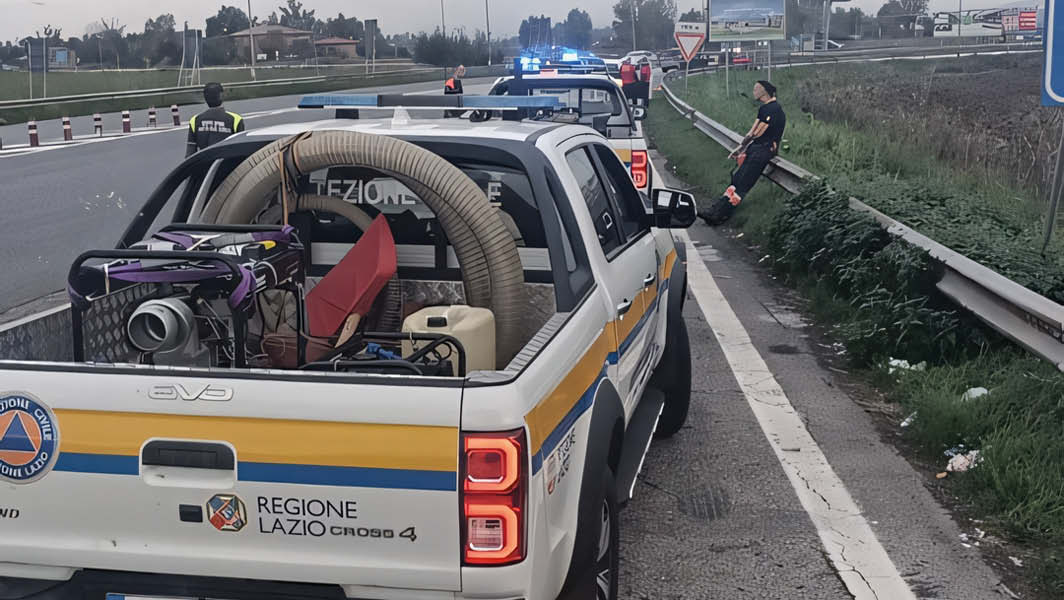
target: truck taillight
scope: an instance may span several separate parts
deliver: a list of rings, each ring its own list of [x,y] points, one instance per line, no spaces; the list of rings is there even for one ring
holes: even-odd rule
[[[461,471],[463,547],[463,563],[469,565],[505,565],[522,561],[525,553],[525,523],[524,516],[526,485],[526,447],[524,430],[494,433],[464,433],[462,437],[463,450]]]
[[[640,80],[646,82],[650,82],[652,77],[652,72],[651,68],[649,64],[643,64],[640,69]]]
[[[631,166],[631,176],[636,187],[641,190],[646,188],[649,183],[649,171],[648,167],[649,163],[648,155],[647,151],[641,150],[632,151]]]

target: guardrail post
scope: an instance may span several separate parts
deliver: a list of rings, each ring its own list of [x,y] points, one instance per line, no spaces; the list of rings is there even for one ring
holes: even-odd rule
[[[177,105],[173,104],[171,107],[172,118],[172,122],[175,127],[181,126],[179,109]]]
[[[29,143],[30,147],[35,147],[39,146],[39,139],[38,135],[37,124],[35,120],[28,121],[28,127]]]
[[[127,134],[131,132],[131,122],[130,111],[124,110],[122,113],[122,131]]]
[[[103,135],[103,131],[102,118],[101,114],[97,113],[93,114],[94,130],[94,135],[101,136]]]
[[[157,115],[156,110],[154,106],[149,108],[148,117],[148,127],[157,127]]]
[[[66,117],[62,117],[62,121],[64,140],[67,141],[72,141],[73,137],[71,125],[70,118],[65,116]]]

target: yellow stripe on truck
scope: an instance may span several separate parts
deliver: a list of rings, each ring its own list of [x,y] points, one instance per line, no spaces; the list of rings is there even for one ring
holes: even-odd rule
[[[92,411],[56,409],[60,432],[60,453],[129,456],[139,456],[142,445],[151,438],[225,442],[232,444],[240,462],[431,471],[457,471],[458,428],[444,427],[332,422]]]

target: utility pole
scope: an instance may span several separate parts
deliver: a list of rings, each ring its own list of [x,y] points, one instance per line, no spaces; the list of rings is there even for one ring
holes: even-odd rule
[[[32,65],[31,42],[31,38],[27,37],[26,41],[27,63],[29,78],[29,99],[33,100],[33,76]]]
[[[486,33],[487,40],[488,60],[488,66],[492,66],[491,40],[490,21],[488,0],[485,0]]]
[[[440,0],[441,10],[441,21],[442,33],[445,38],[447,37],[446,28],[445,17],[444,0]]]
[[[43,66],[42,75],[43,85],[42,98],[47,98],[47,76],[48,64],[47,41],[47,37],[42,38],[42,52]]]
[[[256,73],[256,54],[252,29],[252,23],[251,0],[247,0],[249,26],[248,30],[249,40],[249,46],[251,57],[251,75],[253,80],[257,80]],[[311,41],[313,42],[313,37]]]
[[[963,6],[962,4],[963,0],[958,0],[958,38],[962,37],[961,36],[963,23]]]
[[[636,7],[635,0],[631,0],[631,14],[632,34],[633,38],[632,42],[633,46],[633,51],[638,50],[637,46],[636,37]]]

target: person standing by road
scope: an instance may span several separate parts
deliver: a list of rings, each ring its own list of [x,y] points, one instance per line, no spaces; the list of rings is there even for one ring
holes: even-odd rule
[[[462,79],[467,71],[464,65],[460,65],[455,68],[453,75],[445,83],[445,87],[444,91],[445,95],[459,94],[463,94],[463,90]]]
[[[226,111],[223,105],[223,96],[224,90],[221,84],[212,82],[205,85],[203,92],[204,97],[209,109],[197,115],[190,120],[186,151],[186,157],[190,156],[196,152],[223,140],[233,134],[245,130],[242,116],[236,113]]]
[[[710,225],[719,225],[726,222],[747,193],[754,187],[767,165],[778,152],[786,124],[786,116],[776,97],[776,87],[768,81],[757,81],[753,88],[753,97],[761,103],[756,120],[740,145],[729,154],[729,158],[737,160],[739,165],[732,175],[731,184],[725,191],[723,195],[700,212],[700,216]]]
[[[452,77],[445,81],[444,95],[461,95],[464,93],[462,79],[467,71],[464,65],[458,65],[455,69]],[[457,118],[462,116],[463,111],[458,110],[454,111],[445,111],[445,118]]]

